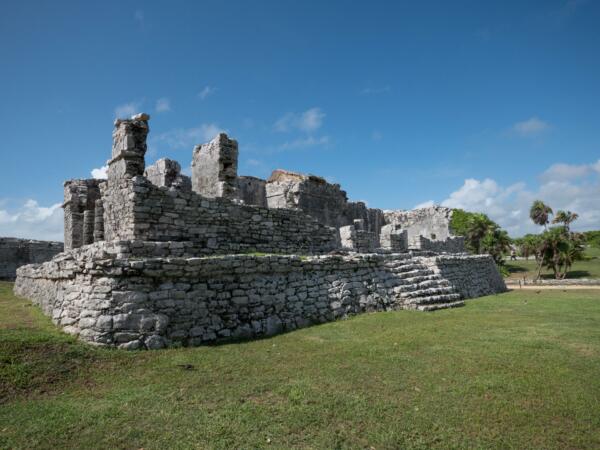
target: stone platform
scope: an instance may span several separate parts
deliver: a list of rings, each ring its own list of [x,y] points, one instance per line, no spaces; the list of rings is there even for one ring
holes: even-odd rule
[[[146,242],[124,241],[95,243],[60,255],[45,264],[25,266],[19,269],[15,293],[30,299],[66,331],[89,343],[131,349],[200,344],[272,335],[317,323],[328,322],[364,312],[404,309],[432,310],[463,305],[463,299],[502,292],[506,288],[490,257],[484,256],[410,254],[357,254],[302,257],[293,255],[240,255],[193,257],[185,254],[186,245],[181,242]]]

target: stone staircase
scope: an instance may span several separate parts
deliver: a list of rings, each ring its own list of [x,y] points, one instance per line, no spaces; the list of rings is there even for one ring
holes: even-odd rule
[[[393,260],[386,263],[386,269],[391,273],[390,282],[396,297],[397,305],[405,309],[413,309],[423,311],[428,311],[463,306],[464,302],[458,292],[452,287],[448,281],[437,274],[408,254],[406,258]]]

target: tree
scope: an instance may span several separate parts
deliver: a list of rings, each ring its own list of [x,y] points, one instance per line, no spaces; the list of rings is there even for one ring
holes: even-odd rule
[[[542,226],[547,230],[547,225],[549,222],[549,215],[553,213],[552,209],[547,205],[540,200],[535,200],[530,209],[530,217],[535,224]]]
[[[577,213],[573,213],[570,211],[566,211],[558,210],[552,222],[553,223],[563,223],[568,233],[570,230],[570,224],[576,220],[579,217]]]
[[[490,254],[498,265],[502,265],[504,262],[504,255],[510,251],[512,241],[506,231],[496,226],[497,227],[490,227],[481,241],[481,252]]]
[[[571,267],[574,261],[582,258],[584,246],[584,237],[579,233],[570,233],[565,225],[564,226],[553,227],[543,233],[541,237],[541,261],[544,266],[552,270],[556,279],[564,279]]]

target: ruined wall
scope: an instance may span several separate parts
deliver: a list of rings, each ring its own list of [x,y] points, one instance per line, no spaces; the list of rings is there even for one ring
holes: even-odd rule
[[[24,265],[35,263],[41,263],[49,260],[57,254],[63,251],[63,243],[59,242],[33,240],[13,238],[0,238],[0,279],[6,279],[11,280],[15,278],[17,268]]]
[[[104,180],[90,179],[75,179],[64,182],[64,201],[63,205],[64,213],[64,246],[65,250],[77,248],[89,243],[89,228],[91,223],[93,237],[93,229],[95,221],[95,204],[101,195],[101,187],[105,182]]]
[[[267,208],[266,187],[266,180],[250,176],[241,176],[237,178],[237,198],[238,198],[248,205],[255,205]]]
[[[185,191],[191,191],[191,178],[185,175],[181,174],[181,165],[176,161],[165,158],[161,158],[152,165],[147,167],[144,172],[144,176],[153,184],[158,187],[173,187],[173,188]]]
[[[431,257],[424,257],[417,259],[442,277],[450,281],[450,282],[461,295],[465,299],[473,298],[505,292],[507,290],[506,285],[493,259],[490,255],[439,255]]]
[[[192,164],[192,187],[193,191],[205,197],[213,198],[218,197],[233,199],[237,198],[237,185],[238,147],[237,141],[229,139],[225,133],[220,133],[217,137],[210,142],[196,146],[193,151]]]
[[[408,244],[411,249],[433,250],[450,252],[455,251],[465,252],[464,247],[459,248],[460,241],[447,240],[453,236],[450,225],[453,209],[439,206],[435,206],[408,211],[384,211],[385,223],[398,226],[402,229],[407,231],[408,235]],[[443,242],[448,243],[446,247]],[[422,236],[426,240],[421,239]]]
[[[294,208],[302,210],[322,223],[337,228],[353,224],[354,220],[359,219],[363,220],[365,224],[365,230],[374,233],[379,240],[379,231],[384,222],[383,211],[376,209],[367,208],[363,202],[348,202],[346,191],[342,191],[339,184],[330,184],[325,179],[312,175],[307,175],[281,170],[275,170],[267,182],[266,187],[267,203],[270,208]]]
[[[167,345],[195,345],[222,340],[270,335],[363,312],[404,308],[428,310],[462,305],[460,297],[451,283],[408,254],[384,255],[328,256],[301,258],[294,256],[232,256],[201,258],[189,258],[173,256],[153,257],[133,257],[140,248],[136,242],[107,243],[103,242],[62,254],[46,264],[20,267],[15,292],[32,300],[67,332],[79,335],[81,339],[98,344],[120,346],[124,348],[157,348]],[[157,243],[161,251],[172,252],[167,243]],[[149,243],[143,252],[153,253]],[[177,253],[182,249],[172,248]]]
[[[449,253],[462,253],[466,251],[464,237],[460,236],[454,237],[449,237],[444,240],[432,240],[419,235],[412,243],[417,243],[415,248],[429,251]]]
[[[105,212],[104,232],[107,240],[188,241],[193,241],[201,254],[246,252],[250,251],[307,254],[328,252],[338,247],[336,230],[321,224],[300,211],[271,209],[239,204],[222,198],[207,199],[197,194],[156,187],[143,177],[136,177],[132,179],[110,180],[103,196],[103,204]]]

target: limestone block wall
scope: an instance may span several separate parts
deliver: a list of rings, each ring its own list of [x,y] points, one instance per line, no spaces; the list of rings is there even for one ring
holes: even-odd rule
[[[419,235],[413,242],[414,248],[429,251],[451,253],[462,253],[466,251],[465,246],[464,237],[460,236],[454,237],[449,237],[443,240],[433,240]]]
[[[143,177],[128,179],[110,180],[103,194],[105,240],[192,241],[202,254],[223,253],[236,253],[252,251],[264,252],[309,254],[328,252],[338,247],[337,231],[318,222],[300,211],[262,208],[248,205],[241,205],[224,198],[206,198],[195,193],[157,187]]]
[[[267,205],[271,208],[297,208],[315,218],[322,223],[337,228],[353,224],[353,220],[360,219],[365,222],[365,230],[375,234],[379,240],[379,231],[384,222],[383,211],[377,209],[367,208],[363,202],[348,202],[347,193],[341,189],[340,184],[331,184],[321,177],[296,173],[283,170],[275,170],[267,182],[266,187]]]
[[[126,348],[158,348],[168,345],[195,345],[222,340],[257,337],[274,334],[367,311],[378,311],[410,307],[411,298],[419,292],[434,301],[441,297],[438,292],[452,292],[446,280],[429,275],[421,276],[420,289],[410,277],[416,261],[410,254],[299,257],[274,255],[268,256],[233,255],[206,258],[169,256],[138,258],[132,257],[142,242],[103,243],[94,244],[63,254],[44,264],[20,267],[15,289],[17,294],[31,299],[63,329],[89,342]],[[469,295],[476,279],[462,281],[462,277],[474,267],[488,267],[484,261],[471,262],[466,258],[451,260],[426,260],[438,271],[450,273]],[[492,289],[503,289],[503,285],[488,285],[477,292],[493,293]],[[168,253],[170,243],[157,243]],[[447,298],[455,299],[459,294],[450,294]],[[429,290],[424,286],[436,286]]]
[[[397,225],[408,233],[408,243],[410,248],[419,249],[421,245],[420,236],[433,241],[444,241],[453,236],[450,227],[450,223],[453,209],[439,206],[437,206],[407,211],[385,211],[384,214],[386,223]]]
[[[255,205],[267,208],[266,187],[266,180],[250,176],[241,176],[237,178],[238,198],[248,205]]]
[[[15,278],[17,268],[24,265],[35,263],[41,263],[49,260],[56,255],[63,251],[63,243],[59,242],[30,240],[26,239],[10,238],[0,238],[0,279],[6,279],[11,280]]]
[[[237,141],[231,139],[224,133],[220,133],[217,137],[210,142],[196,146],[193,151],[192,166],[192,187],[194,191],[206,197],[223,197],[232,199],[237,197],[237,182],[236,184],[238,161],[238,145]]]
[[[421,257],[417,259],[432,269],[433,271],[451,282],[455,289],[466,299],[504,292],[507,290],[506,285],[492,257],[488,255],[436,255],[438,256]]]
[[[160,187],[172,187],[186,191],[191,191],[191,178],[185,175],[181,174],[181,165],[176,161],[165,158],[161,158],[152,165],[145,168],[144,176],[154,185]]]

